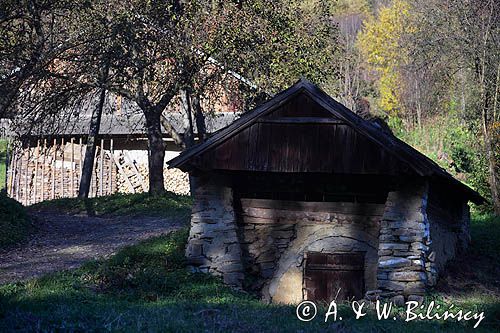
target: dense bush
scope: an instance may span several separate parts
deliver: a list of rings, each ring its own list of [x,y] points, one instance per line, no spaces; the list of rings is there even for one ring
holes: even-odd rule
[[[0,247],[4,247],[11,244],[21,241],[27,236],[31,225],[28,217],[23,206],[15,200],[9,198],[2,192],[0,195]]]

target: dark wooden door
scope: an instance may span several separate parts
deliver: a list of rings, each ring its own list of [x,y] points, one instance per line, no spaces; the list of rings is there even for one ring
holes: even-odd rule
[[[325,302],[330,302],[336,298],[337,301],[349,299],[361,299],[364,295],[364,253],[333,253],[333,254],[313,252],[308,252],[306,258],[306,264],[304,274],[304,281],[307,300]]]

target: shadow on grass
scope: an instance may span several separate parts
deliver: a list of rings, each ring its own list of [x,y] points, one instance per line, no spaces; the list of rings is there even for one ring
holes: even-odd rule
[[[0,330],[5,331],[21,330],[26,331],[58,331],[62,330],[77,331],[160,331],[193,332],[201,331],[218,332],[321,332],[329,331],[350,332],[469,332],[473,330],[474,321],[466,323],[430,321],[419,321],[405,322],[403,318],[378,321],[376,317],[372,314],[356,320],[348,307],[340,307],[339,314],[344,319],[334,322],[331,318],[326,324],[324,321],[325,309],[320,309],[317,317],[312,322],[302,322],[295,317],[295,307],[289,306],[266,305],[254,299],[250,299],[244,295],[229,297],[222,295],[204,295],[202,290],[196,299],[185,298],[159,298],[155,300],[129,300],[125,298],[108,295],[93,294],[89,291],[80,292],[68,291],[57,294],[46,294],[17,300],[7,299],[2,302],[0,313]],[[498,332],[498,323],[490,315],[497,310],[495,305],[486,305],[481,307],[487,317],[474,332]]]
[[[404,322],[403,310],[394,311],[399,320],[378,321],[372,313],[356,321],[351,310],[344,306],[339,311],[344,320],[323,322],[326,309],[320,308],[317,318],[310,322],[302,322],[296,318],[294,306],[264,304],[252,295],[232,290],[224,286],[219,279],[203,274],[189,274],[184,264],[184,252],[188,232],[187,228],[168,235],[154,238],[124,249],[108,260],[90,262],[76,270],[57,273],[26,282],[0,286],[0,331],[20,330],[25,331],[103,331],[164,331],[187,332],[205,331],[244,332],[322,332],[326,331],[355,332],[467,332],[472,330],[473,322],[458,322],[420,321]],[[485,311],[486,318],[475,332],[498,332],[498,320],[499,306],[495,299],[478,298],[469,304],[457,305],[462,309],[474,311]],[[444,300],[438,299],[444,305]]]

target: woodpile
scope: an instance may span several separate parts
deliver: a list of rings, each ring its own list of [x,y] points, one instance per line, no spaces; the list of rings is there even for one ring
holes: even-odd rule
[[[164,169],[164,181],[165,189],[174,193],[179,194],[186,195],[190,193],[189,180],[188,174],[178,169],[168,169],[166,166]],[[143,192],[148,190],[149,179],[148,166],[144,164],[135,164],[136,168],[139,173],[144,181],[145,189],[136,189],[135,193],[139,192]],[[118,192],[123,193],[133,193],[127,183],[125,174],[119,173],[117,178],[117,182]]]
[[[8,155],[9,165],[7,172],[7,191],[8,195],[25,205],[29,205],[46,200],[77,196],[85,151],[85,145],[81,139],[67,139],[62,138],[51,140],[38,140],[35,146],[27,147],[17,147]],[[108,140],[100,139],[96,151],[89,197],[109,195],[117,192],[124,193],[139,193],[148,191],[148,168],[147,163],[138,163],[127,150],[113,151],[113,139]],[[166,165],[164,169],[165,186],[166,190],[179,194],[187,195],[190,191],[188,174],[178,169],[168,169]]]
[[[9,166],[7,172],[7,191],[8,195],[25,205],[29,205],[46,200],[77,196],[82,168],[82,162],[85,151],[85,147],[80,140],[73,140],[56,139],[52,140],[38,140],[35,147],[16,147],[9,158]],[[110,157],[110,150],[100,148],[104,146],[104,140],[100,140],[96,152],[89,196],[92,197],[113,194],[116,190],[116,167]]]

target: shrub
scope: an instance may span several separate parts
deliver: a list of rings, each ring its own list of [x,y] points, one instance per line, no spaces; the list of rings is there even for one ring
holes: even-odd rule
[[[20,203],[8,197],[4,193],[0,193],[0,247],[4,247],[21,241],[28,235],[31,225],[31,224],[24,208]]]

